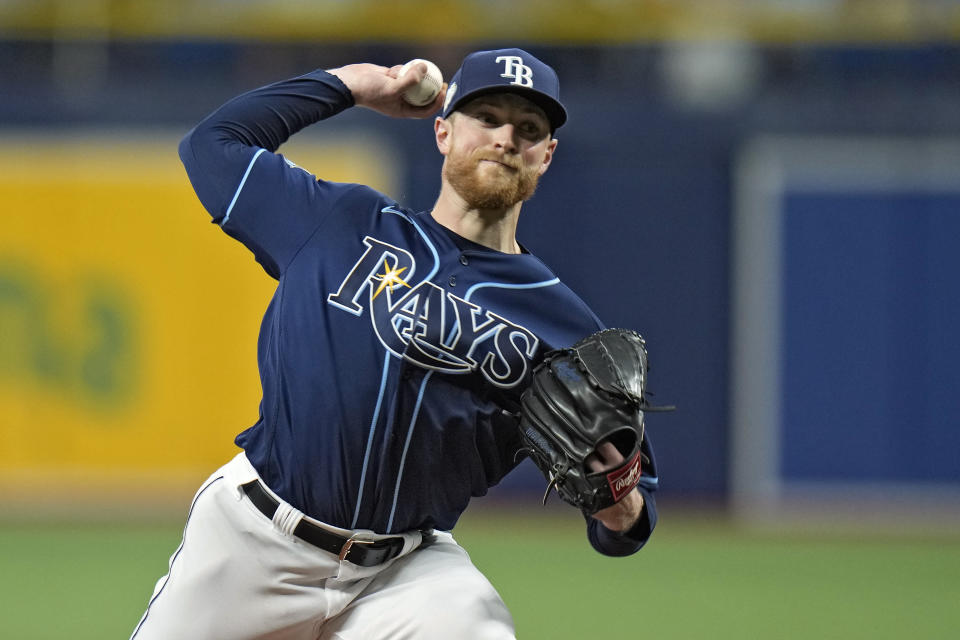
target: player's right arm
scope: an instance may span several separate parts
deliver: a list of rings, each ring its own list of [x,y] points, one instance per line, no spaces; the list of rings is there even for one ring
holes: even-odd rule
[[[309,74],[265,86],[235,97],[214,111],[193,128],[180,143],[179,154],[198,197],[217,222],[225,216],[239,185],[250,168],[251,161],[260,150],[274,152],[292,135],[309,125],[332,116],[354,104],[351,93],[338,79],[319,70]]]
[[[290,137],[307,126],[330,117],[353,105],[364,106],[394,117],[427,117],[442,105],[443,91],[431,106],[415,107],[404,102],[402,92],[417,82],[422,75],[418,68],[400,79],[396,78],[400,65],[389,68],[371,64],[352,64],[327,72],[320,70],[253,90],[231,100],[212,113],[185,136],[179,147],[180,155],[199,198],[215,219],[223,215],[253,155],[261,148],[273,153]]]
[[[428,115],[432,107],[415,108],[403,102],[399,94],[418,79],[415,74],[408,74],[400,81],[395,76],[399,67],[387,68],[363,64],[344,67],[332,73],[320,70],[253,90],[230,100],[205,118],[184,137],[179,146],[180,157],[200,201],[223,230],[247,246],[270,275],[278,277],[303,243],[320,225],[347,190],[344,186],[318,180],[307,172],[293,167],[274,152],[291,136],[309,125],[328,118],[358,103],[390,115]]]

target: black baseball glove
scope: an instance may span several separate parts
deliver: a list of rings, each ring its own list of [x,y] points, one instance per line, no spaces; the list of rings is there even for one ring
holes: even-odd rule
[[[571,348],[548,352],[543,362],[534,369],[530,386],[522,394],[519,426],[524,448],[548,480],[544,501],[554,487],[562,499],[589,515],[616,503],[638,484],[644,457],[640,448],[644,435],[644,411],[653,408],[645,401],[648,364],[644,339],[637,332],[621,329],[606,329],[586,337]],[[618,468],[601,472],[590,472],[586,460],[603,441],[610,441],[623,455],[626,461]]]

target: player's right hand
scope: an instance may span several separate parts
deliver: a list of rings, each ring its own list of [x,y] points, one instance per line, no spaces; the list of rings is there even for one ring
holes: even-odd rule
[[[425,118],[435,113],[442,107],[448,84],[443,84],[441,91],[432,103],[419,107],[411,105],[401,96],[405,90],[422,80],[424,73],[420,66],[413,67],[403,78],[397,78],[402,65],[388,67],[367,63],[360,63],[329,70],[329,73],[338,77],[352,93],[356,105],[366,107],[392,117]]]

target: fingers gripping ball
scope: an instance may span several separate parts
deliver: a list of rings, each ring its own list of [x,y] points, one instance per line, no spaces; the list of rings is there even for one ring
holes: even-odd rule
[[[556,489],[561,498],[589,515],[616,503],[634,488],[640,480],[642,456],[640,446],[644,436],[645,393],[648,367],[645,342],[637,332],[620,329],[607,329],[586,337],[571,348],[549,352],[542,363],[534,370],[530,386],[524,391],[521,401],[520,427],[524,448],[548,480],[544,501],[552,488]],[[609,441],[623,454],[624,462],[618,468],[590,473],[587,459],[603,441]]]
[[[443,81],[442,73],[434,63],[424,59],[414,59],[404,64],[398,74],[398,78],[402,78],[411,68],[419,63],[426,65],[427,71],[422,80],[404,91],[403,98],[410,104],[416,106],[424,106],[430,104],[436,97],[442,89]]]

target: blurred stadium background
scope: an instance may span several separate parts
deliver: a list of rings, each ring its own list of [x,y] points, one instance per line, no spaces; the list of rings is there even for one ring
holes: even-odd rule
[[[176,543],[194,487],[234,452],[232,437],[256,418],[255,334],[272,285],[244,250],[207,223],[176,158],[176,142],[202,116],[238,92],[313,69],[360,61],[395,64],[417,56],[433,59],[449,78],[468,50],[517,45],[535,52],[558,68],[571,120],[561,131],[558,157],[521,219],[521,237],[611,324],[638,328],[649,340],[656,398],[680,409],[648,420],[662,469],[661,527],[648,549],[629,560],[610,561],[588,550],[576,517],[560,507],[533,510],[543,482],[527,464],[468,512],[457,533],[512,606],[522,638],[578,638],[609,634],[679,638],[786,637],[954,638],[960,625],[960,372],[960,253],[960,3],[956,0],[165,0],[0,0],[0,305],[0,636],[19,639],[127,637]],[[415,207],[429,209],[438,188],[439,161],[427,121],[394,121],[357,110],[305,132],[281,151],[323,177],[370,183]]]

